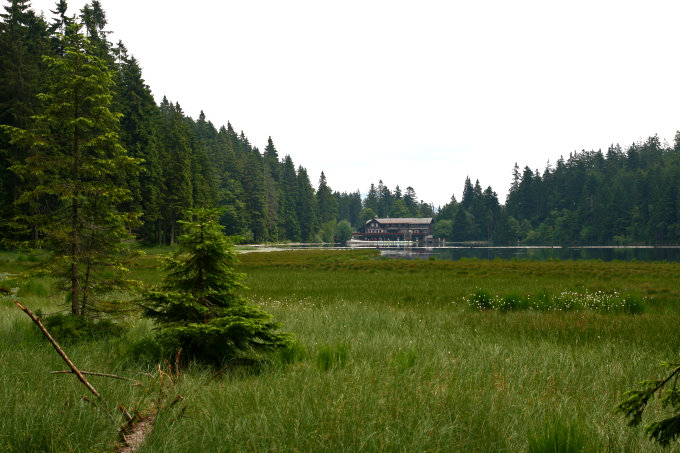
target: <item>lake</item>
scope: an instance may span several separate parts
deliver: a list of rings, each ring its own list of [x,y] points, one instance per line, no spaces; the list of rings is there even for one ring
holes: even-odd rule
[[[433,256],[435,259],[456,260],[463,258],[474,259],[512,259],[547,260],[551,259],[564,260],[594,260],[611,261],[615,260],[626,261],[659,261],[680,262],[680,246],[664,246],[660,247],[642,246],[617,247],[613,246],[593,247],[545,247],[537,246],[515,247],[472,247],[454,246],[434,247],[386,246],[342,246],[327,244],[315,244],[311,244],[270,245],[259,245],[250,250],[243,250],[247,252],[322,248],[327,249],[345,250],[361,248],[372,248],[380,250],[382,256],[398,259],[428,259]]]

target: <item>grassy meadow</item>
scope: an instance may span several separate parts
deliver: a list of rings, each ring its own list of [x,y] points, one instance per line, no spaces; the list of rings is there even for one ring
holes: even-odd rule
[[[122,320],[130,327],[123,336],[62,344],[78,368],[126,376],[138,383],[91,376],[90,381],[103,395],[96,407],[81,397],[96,401],[73,376],[49,374],[67,368],[24,313],[6,299],[0,307],[0,451],[114,451],[121,419],[118,404],[144,415],[160,407],[154,430],[139,452],[282,451],[441,451],[550,451],[553,438],[572,447],[557,451],[663,452],[644,437],[640,428],[632,429],[613,410],[624,392],[643,379],[664,374],[657,364],[663,360],[677,360],[680,337],[680,263],[568,261],[402,260],[381,259],[374,251],[333,251],[313,250],[244,254],[240,257],[247,297],[277,317],[284,331],[295,333],[297,346],[256,371],[231,366],[220,373],[191,364],[177,374],[172,366],[134,357],[137,345],[152,334],[152,325],[131,315]],[[61,297],[44,277],[21,282],[18,299],[30,308],[47,312],[63,309]],[[136,260],[132,276],[149,285],[159,281],[157,249]],[[23,254],[0,253],[0,272],[17,272],[36,259]],[[575,306],[562,303],[569,296],[596,299],[595,305]],[[656,403],[651,405],[646,420],[663,413]],[[480,293],[499,303],[478,306]],[[634,311],[620,308],[625,300],[637,300]],[[543,300],[542,305],[501,301]],[[178,394],[184,399],[171,406]]]

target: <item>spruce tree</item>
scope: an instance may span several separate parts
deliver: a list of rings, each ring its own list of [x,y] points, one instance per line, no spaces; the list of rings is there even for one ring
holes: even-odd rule
[[[296,211],[297,217],[300,227],[301,241],[308,242],[312,241],[317,231],[319,226],[317,205],[314,190],[309,179],[307,171],[304,167],[299,166],[297,171],[298,191],[297,189]]]
[[[34,125],[28,129],[5,127],[14,142],[31,150],[24,163],[13,166],[12,170],[24,178],[35,178],[39,183],[22,194],[18,201],[23,204],[38,203],[52,205],[50,212],[29,213],[22,217],[27,223],[36,225],[42,243],[53,253],[44,265],[43,270],[60,279],[68,293],[73,315],[84,315],[100,294],[124,284],[117,271],[123,270],[119,257],[122,239],[128,237],[128,229],[136,222],[137,214],[119,210],[121,204],[129,199],[129,191],[117,184],[122,172],[134,173],[139,160],[128,157],[118,138],[119,115],[111,111],[113,76],[106,64],[94,54],[92,48],[77,26],[70,26],[63,38],[64,56],[46,57],[50,78],[50,86],[40,97],[43,107],[39,114],[34,116]]]
[[[25,0],[12,0],[3,8],[5,13],[0,13],[1,20],[0,25],[0,124],[26,129],[31,126],[31,118],[38,110],[40,102],[36,95],[45,89],[45,66],[42,60],[42,55],[50,53],[50,45],[47,33],[47,24],[31,10],[29,2]],[[12,220],[20,211],[14,203],[23,191],[35,185],[36,181],[32,178],[22,178],[9,170],[10,166],[22,163],[27,151],[26,147],[16,143],[9,144],[11,136],[0,129],[0,237],[27,238],[28,231],[16,230]]]
[[[257,149],[247,150],[242,163],[242,177],[241,182],[244,192],[244,203],[246,208],[248,227],[253,235],[253,239],[257,242],[261,242],[267,239],[267,209],[264,181],[262,157]],[[243,147],[247,144],[240,140]]]
[[[121,53],[118,63],[119,76],[116,100],[122,113],[120,134],[121,142],[131,156],[143,159],[139,174],[127,175],[126,186],[130,189],[132,198],[128,205],[133,210],[143,212],[143,226],[140,232],[143,241],[161,243],[161,203],[164,190],[164,182],[159,151],[158,125],[160,121],[160,111],[154,100],[149,87],[145,84],[140,67],[136,59]],[[118,48],[122,50],[123,46],[119,44]]]
[[[263,353],[287,347],[291,340],[291,335],[276,332],[279,326],[272,316],[238,295],[237,291],[242,287],[239,281],[241,276],[234,271],[236,258],[231,239],[223,235],[221,226],[217,223],[218,211],[213,209],[190,210],[193,221],[182,221],[184,233],[179,239],[179,249],[166,262],[164,268],[166,273],[162,289],[146,293],[143,308],[146,316],[156,321],[159,341],[172,353],[182,350],[182,354],[195,360],[215,364],[241,359],[251,360],[260,358]]]
[[[292,241],[300,241],[300,227],[298,221],[296,210],[296,200],[298,196],[298,183],[294,165],[290,156],[286,155],[283,160],[282,165],[282,171],[280,187],[281,197],[280,195],[279,218],[279,230],[285,234],[285,238]]]
[[[322,170],[319,180],[319,184],[316,195],[317,201],[319,221],[321,224],[332,221],[335,226],[337,215],[337,202],[333,195],[332,191],[328,185],[324,172]]]
[[[184,219],[184,213],[194,206],[193,193],[191,133],[186,122],[181,107],[177,102],[174,106],[164,97],[160,106],[162,117],[159,130],[160,148],[159,153],[161,158],[164,190],[161,211],[164,222],[163,235],[163,242],[173,245],[177,234],[177,221]]]

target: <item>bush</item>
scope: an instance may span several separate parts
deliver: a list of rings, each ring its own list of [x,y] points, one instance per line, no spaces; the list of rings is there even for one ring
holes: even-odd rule
[[[120,337],[127,331],[126,327],[109,319],[93,319],[75,316],[70,314],[54,314],[40,318],[41,322],[49,332],[53,338],[59,342],[78,342],[78,341]]]
[[[485,290],[481,289],[477,289],[473,294],[471,298],[471,305],[476,308],[480,310],[489,310],[493,308],[494,299],[491,293]]]
[[[509,294],[504,297],[501,306],[498,308],[502,311],[513,311],[525,308],[525,299],[519,295],[515,294]]]

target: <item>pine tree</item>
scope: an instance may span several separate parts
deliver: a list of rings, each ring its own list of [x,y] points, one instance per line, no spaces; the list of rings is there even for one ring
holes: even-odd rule
[[[361,194],[358,189],[354,192],[349,194],[349,215],[348,219],[352,227],[358,228],[363,225],[360,219],[360,215],[362,208]]]
[[[409,212],[409,217],[413,217],[416,218],[420,216],[417,196],[415,190],[410,186],[408,186],[404,195],[404,201]]]
[[[318,212],[314,190],[312,186],[305,167],[299,166],[297,173],[298,189],[297,193],[296,208],[297,218],[299,222],[302,241],[309,242],[313,240],[319,227]]]
[[[335,225],[337,213],[337,208],[336,201],[332,194],[332,191],[328,185],[324,172],[322,170],[319,180],[319,184],[316,195],[317,201],[319,222],[322,224],[331,221]]]
[[[265,166],[268,167],[271,177],[277,184],[280,180],[281,172],[280,168],[280,164],[277,151],[275,147],[271,137],[269,137],[267,145],[264,150],[263,157]]]
[[[25,0],[12,0],[4,9],[4,14],[0,14],[4,22],[0,23],[0,124],[25,129],[31,127],[31,116],[38,112],[40,101],[36,95],[45,89],[45,66],[41,56],[51,53],[46,23],[29,8],[29,2]],[[14,236],[17,240],[26,238],[27,231],[16,231],[11,221],[20,212],[15,202],[23,191],[35,186],[36,182],[32,177],[23,178],[9,170],[9,166],[21,164],[28,150],[17,142],[9,144],[10,136],[0,130],[0,237]],[[29,209],[38,210],[38,206],[33,206]]]
[[[389,188],[384,184],[382,180],[379,180],[377,191],[378,200],[377,203],[377,212],[379,217],[388,217],[391,210],[393,200],[393,196]]]
[[[111,111],[113,75],[104,62],[94,54],[87,38],[80,34],[77,26],[70,26],[64,38],[64,56],[46,58],[52,82],[46,93],[40,95],[44,109],[35,117],[35,124],[29,129],[5,127],[14,142],[32,149],[24,163],[11,168],[21,177],[36,177],[40,183],[22,194],[18,201],[23,204],[48,201],[55,206],[54,211],[44,214],[25,215],[24,220],[36,225],[46,247],[53,252],[51,259],[46,262],[43,269],[60,278],[68,292],[73,315],[84,315],[97,296],[125,282],[115,277],[105,277],[101,270],[123,270],[118,256],[122,249],[121,240],[128,236],[127,228],[135,222],[137,214],[119,211],[120,205],[129,199],[129,191],[116,184],[121,172],[135,172],[138,160],[128,157],[118,138],[119,116]]]
[[[286,239],[293,241],[299,241],[301,233],[296,210],[296,201],[298,197],[298,183],[294,165],[290,156],[286,155],[282,163],[282,169],[280,189],[279,222],[279,229],[284,235]]]
[[[244,192],[244,203],[246,208],[248,228],[253,233],[253,239],[257,242],[261,242],[267,240],[267,216],[262,157],[257,149],[248,150],[242,160],[241,181]],[[243,141],[239,140],[243,146],[248,144]]]
[[[363,207],[370,209],[376,213],[378,212],[378,193],[377,189],[373,183],[371,183],[369,190],[363,204]]]
[[[110,52],[111,48],[111,44],[106,37],[111,33],[105,30],[107,24],[106,13],[98,0],[93,0],[82,8],[80,17],[85,27],[87,34],[93,53],[104,61],[109,67],[113,68],[113,59]]]
[[[247,223],[247,215],[244,201],[244,192],[240,180],[241,176],[238,163],[234,149],[233,137],[223,125],[218,132],[217,140],[218,152],[220,157],[217,161],[222,164],[217,170],[222,177],[220,184],[218,204],[221,209],[221,215],[220,222],[225,228],[226,234],[233,235],[248,236]],[[252,239],[252,232],[249,237],[245,239]]]
[[[160,121],[160,111],[154,100],[149,87],[145,84],[140,67],[136,59],[121,52],[118,63],[119,78],[116,93],[116,101],[122,114],[120,136],[123,145],[132,157],[143,159],[140,169],[139,175],[126,175],[126,186],[130,189],[132,198],[129,204],[130,210],[143,212],[141,238],[148,242],[161,243],[161,208],[162,194],[165,192],[161,161],[159,153],[158,125]],[[122,50],[122,44],[117,47]]]
[[[173,353],[181,349],[183,354],[191,358],[213,364],[219,364],[239,359],[259,359],[262,353],[287,347],[292,339],[291,335],[275,332],[279,326],[270,315],[236,294],[241,286],[239,282],[241,276],[234,271],[236,256],[229,238],[222,234],[222,228],[217,222],[217,210],[200,209],[189,212],[195,220],[183,222],[185,232],[179,239],[180,246],[172,258],[167,261],[164,267],[166,274],[161,290],[148,292],[143,303],[145,315],[157,322],[159,341]]]
[[[163,165],[162,172],[164,179],[163,186],[165,190],[163,196],[161,212],[165,224],[164,229],[164,242],[173,245],[177,234],[177,222],[184,218],[184,213],[193,207],[193,193],[191,133],[186,122],[181,108],[177,102],[174,106],[164,97],[160,107],[162,118],[159,131],[160,139],[160,145],[159,156]]]

